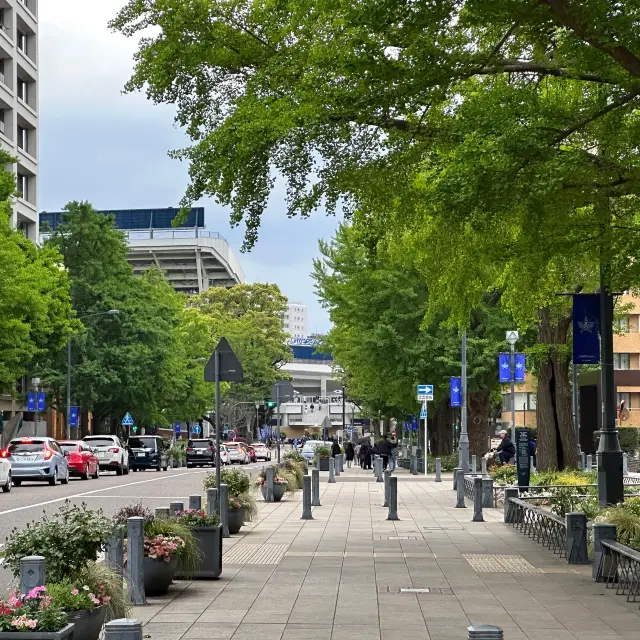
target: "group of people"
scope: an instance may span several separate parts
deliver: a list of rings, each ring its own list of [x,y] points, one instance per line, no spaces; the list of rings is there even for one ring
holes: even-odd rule
[[[354,460],[359,464],[362,469],[372,469],[372,462],[374,454],[380,456],[383,462],[383,469],[389,468],[392,472],[396,466],[396,458],[397,442],[389,440],[386,434],[373,446],[368,438],[358,442],[355,446],[350,442],[345,445],[345,453],[348,467],[350,467]]]

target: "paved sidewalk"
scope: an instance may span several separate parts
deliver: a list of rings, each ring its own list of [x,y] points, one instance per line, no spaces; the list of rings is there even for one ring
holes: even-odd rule
[[[471,523],[472,509],[456,509],[450,474],[440,485],[403,474],[399,481],[399,522],[386,522],[387,509],[381,507],[383,486],[354,468],[331,485],[321,482],[321,507],[313,508],[314,521],[301,521],[300,493],[278,504],[261,504],[259,520],[225,543],[224,575],[219,581],[176,583],[167,597],[152,599],[148,606],[135,609],[134,616],[145,621],[145,635],[155,640],[396,640],[464,640],[469,623],[487,623],[502,626],[507,640],[640,640],[640,616],[637,605],[591,581],[590,567],[573,567],[502,523],[502,510],[485,510],[486,523]],[[426,589],[430,592],[400,592],[406,589]]]

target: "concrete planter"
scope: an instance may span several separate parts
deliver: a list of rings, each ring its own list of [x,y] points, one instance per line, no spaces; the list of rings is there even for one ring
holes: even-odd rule
[[[176,574],[176,579],[215,579],[219,578],[222,572],[222,528],[221,525],[217,527],[194,527],[191,530],[196,542],[200,557],[200,562],[197,571],[192,575],[182,574],[179,562]]]
[[[230,534],[235,534],[239,532],[244,523],[245,519],[245,512],[244,508],[236,510],[229,510],[228,515],[228,526]]]
[[[329,458],[320,458],[319,463],[319,467],[317,468],[321,471],[329,471]]]
[[[273,494],[274,492],[274,502],[280,502],[285,493],[287,488],[287,483],[281,484],[274,483]],[[262,495],[266,502],[267,488],[265,483],[261,487]]]
[[[75,628],[74,633],[74,640],[98,640],[101,631],[104,624],[107,608],[106,606],[101,606],[93,609],[68,612],[68,622],[73,623]]]
[[[57,632],[44,632],[40,631],[18,632],[10,632],[8,631],[0,632],[0,640],[83,640],[80,636],[74,635],[75,628],[73,624],[69,624],[61,630]]]
[[[166,594],[176,573],[178,564],[178,555],[174,554],[169,562],[166,562],[162,559],[144,557],[144,564],[143,568],[144,574],[144,587],[146,596],[158,596]]]

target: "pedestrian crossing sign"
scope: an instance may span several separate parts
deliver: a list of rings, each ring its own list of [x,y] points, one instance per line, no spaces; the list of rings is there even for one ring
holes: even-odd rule
[[[130,413],[128,411],[123,418],[121,422],[122,427],[123,426],[132,426],[134,425],[134,421]]]

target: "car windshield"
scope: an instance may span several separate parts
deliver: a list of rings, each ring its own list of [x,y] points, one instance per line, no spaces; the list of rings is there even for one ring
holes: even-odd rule
[[[254,443],[254,444],[250,446],[253,446],[255,448],[266,448],[266,446],[264,444],[260,443]]]
[[[129,446],[132,448],[147,448],[152,450],[156,450],[156,439],[151,437],[147,438],[143,437],[131,437],[129,440]]]
[[[239,444],[229,443],[225,446],[228,448],[232,448],[233,449],[238,448]]]
[[[207,449],[211,446],[209,442],[205,440],[194,440],[190,442],[188,446],[192,448],[198,448]]]
[[[115,446],[113,439],[107,438],[101,438],[98,437],[94,438],[86,438],[85,441],[89,446],[96,447],[110,447]]]
[[[74,453],[78,451],[78,445],[74,443],[59,443],[61,448],[64,452],[70,452],[68,453],[74,452]]]
[[[315,451],[316,448],[324,443],[317,441],[311,441],[304,444],[303,451],[310,452]]]
[[[10,454],[18,453],[35,452],[39,452],[45,449],[45,443],[42,441],[28,441],[24,440],[26,441],[11,442],[8,448]]]

